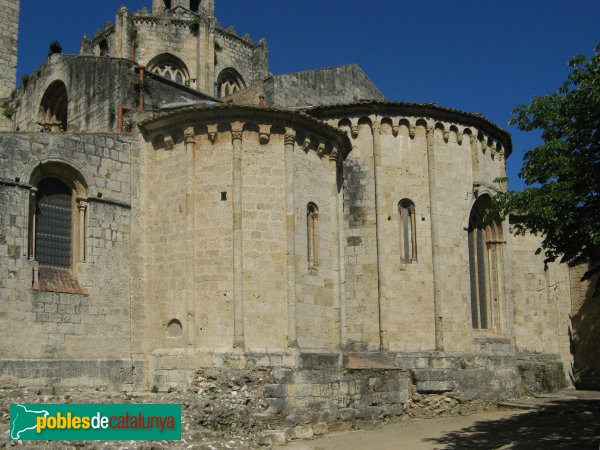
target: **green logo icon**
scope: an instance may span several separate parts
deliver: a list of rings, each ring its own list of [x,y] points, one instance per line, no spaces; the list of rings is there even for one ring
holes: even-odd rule
[[[181,440],[181,405],[176,404],[13,404],[10,407],[10,437],[14,440]]]

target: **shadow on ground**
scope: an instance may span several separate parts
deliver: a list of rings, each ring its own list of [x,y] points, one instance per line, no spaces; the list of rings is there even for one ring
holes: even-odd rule
[[[542,406],[538,409],[498,420],[476,422],[473,426],[450,432],[438,438],[427,439],[433,446],[442,445],[447,449],[575,449],[580,450],[589,449],[600,450],[600,400],[587,400],[557,400]]]

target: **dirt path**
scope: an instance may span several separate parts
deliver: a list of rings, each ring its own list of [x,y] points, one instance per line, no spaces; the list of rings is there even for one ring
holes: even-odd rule
[[[387,425],[378,429],[333,433],[321,438],[309,441],[295,441],[279,448],[289,450],[384,450],[475,449],[551,449],[596,450],[600,449],[600,393],[577,394],[541,399],[533,399],[528,403],[522,402],[523,407],[531,406],[535,409],[509,409],[478,413],[468,416],[414,420],[409,420]]]
[[[514,411],[495,411],[493,412],[485,412],[468,416],[431,419],[409,420],[387,425],[381,428],[369,430],[350,431],[334,433],[312,441],[294,441],[283,447],[288,450],[397,450],[401,449],[422,450],[445,447],[438,444],[443,437],[453,431],[470,427],[477,421],[494,421],[513,416],[519,413]]]

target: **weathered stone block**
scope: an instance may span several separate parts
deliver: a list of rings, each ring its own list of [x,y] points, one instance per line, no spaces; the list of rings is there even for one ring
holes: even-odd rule
[[[314,435],[313,428],[310,426],[296,426],[294,429],[294,438],[297,439],[309,439],[313,437]]]
[[[19,386],[19,380],[17,377],[5,376],[0,376],[0,389],[10,389],[15,388]]]
[[[267,430],[269,431],[264,431],[260,433],[258,437],[258,441],[259,445],[265,445],[263,446],[272,445],[281,445],[285,444],[287,440],[285,431],[275,430]]]
[[[419,381],[416,386],[419,393],[437,393],[453,391],[454,389],[454,382],[450,381]]]
[[[287,392],[286,385],[282,384],[273,384],[269,385],[265,385],[264,390],[264,396],[272,398],[282,398],[287,396]]]

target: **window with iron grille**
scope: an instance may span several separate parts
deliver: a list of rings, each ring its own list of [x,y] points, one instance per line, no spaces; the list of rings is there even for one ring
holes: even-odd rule
[[[67,268],[71,266],[72,259],[71,255],[72,249],[72,194],[70,189],[59,180],[52,178],[45,178],[39,182],[36,200],[36,208],[35,215],[36,219],[35,236],[35,257],[39,264],[56,267]]]

